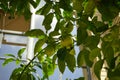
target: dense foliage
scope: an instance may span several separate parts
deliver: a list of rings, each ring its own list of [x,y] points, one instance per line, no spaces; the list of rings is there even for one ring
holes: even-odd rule
[[[23,64],[21,61],[21,66],[13,71],[10,80],[36,80],[35,74],[34,76],[35,71],[34,67],[37,66],[43,71],[43,77],[38,78],[38,80],[43,80],[46,78],[48,79],[50,75],[54,73],[54,70],[57,63],[57,67],[58,66],[61,73],[64,73],[66,66],[73,73],[76,67],[81,67],[85,65],[89,67],[93,67],[95,75],[97,76],[98,80],[100,80],[100,72],[103,67],[107,70],[107,78],[110,80],[120,80],[120,62],[119,58],[120,52],[120,17],[118,17],[120,10],[120,1],[118,0],[43,0],[45,1],[45,5],[37,10],[36,14],[42,15],[44,16],[44,20],[42,24],[44,27],[46,31],[44,33],[44,31],[40,29],[36,29],[28,31],[24,34],[27,36],[38,38],[38,40],[35,45],[34,52],[34,58],[27,64]],[[41,1],[39,0],[33,1],[35,0],[0,0],[0,6],[6,13],[10,13],[12,17],[13,16],[17,14],[18,15],[24,15],[26,19],[29,19],[31,15],[30,6],[31,4],[35,9]],[[15,60],[18,62],[20,61],[22,52],[25,50],[21,49],[18,53],[18,57],[9,54],[10,58],[5,60],[4,65],[9,62]],[[80,46],[80,51],[78,55],[76,60],[75,55],[75,46]],[[54,26],[50,24],[54,21],[53,17],[54,18],[58,21],[57,22],[53,31],[50,29]],[[77,35],[72,35],[72,30],[73,32],[74,27],[77,27]],[[85,78],[78,78],[80,79],[75,79],[78,80],[82,80]],[[34,61],[37,58],[39,62]],[[102,64],[106,64],[105,68]]]

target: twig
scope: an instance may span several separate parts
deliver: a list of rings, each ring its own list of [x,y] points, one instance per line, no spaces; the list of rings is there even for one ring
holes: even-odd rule
[[[22,71],[19,77],[18,76],[18,80],[21,80],[21,78],[23,74],[27,68],[33,61],[43,50],[42,50],[31,59],[33,60],[30,60],[30,61],[25,67]]]

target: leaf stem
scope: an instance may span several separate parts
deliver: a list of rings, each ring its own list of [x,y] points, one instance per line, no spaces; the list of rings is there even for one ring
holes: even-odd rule
[[[19,77],[18,76],[18,80],[21,80],[21,78],[23,74],[27,68],[33,61],[43,50],[42,50],[31,59],[33,60],[30,60],[30,61],[25,67],[22,71]]]

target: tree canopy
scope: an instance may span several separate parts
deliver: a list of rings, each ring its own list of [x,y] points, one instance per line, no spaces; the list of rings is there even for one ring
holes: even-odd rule
[[[34,52],[34,57],[28,64],[24,64],[21,62],[21,66],[13,71],[11,75],[10,80],[36,80],[36,79],[35,75],[31,74],[36,72],[34,68],[34,66],[38,66],[43,72],[44,75],[42,79],[38,77],[38,80],[43,80],[46,78],[48,79],[50,75],[54,73],[55,66],[57,65],[61,73],[64,73],[66,66],[73,73],[76,67],[81,67],[85,65],[89,67],[93,67],[95,75],[97,76],[98,80],[101,80],[100,75],[100,73],[102,68],[106,69],[107,73],[107,78],[110,80],[119,80],[120,78],[120,61],[119,59],[120,51],[120,1],[118,0],[44,0],[45,4],[45,5],[40,8],[36,11],[36,14],[44,16],[44,20],[42,24],[46,31],[46,32],[40,29],[34,29],[26,32],[25,35],[31,37],[38,38],[38,40],[35,45]],[[0,6],[2,10],[6,13],[10,13],[12,15],[10,16],[19,15],[24,15],[26,19],[30,19],[31,15],[30,6],[32,6],[35,8],[42,2],[39,0],[0,0]],[[3,63],[4,65],[9,62],[14,60],[20,61],[21,57],[21,55],[24,51],[26,49],[21,49],[18,53],[18,58],[13,55],[9,54],[10,58],[8,59]],[[78,55],[76,60],[75,55],[75,46],[80,46],[80,51]],[[54,21],[53,19],[54,17],[57,21],[57,22],[53,31],[49,32],[53,26],[50,24]],[[71,35],[73,30],[75,26],[78,29],[76,30],[77,34],[75,35]],[[34,61],[35,57],[36,58],[40,61],[38,62]],[[80,79],[75,79],[78,80],[83,80],[83,78],[78,78]],[[103,68],[103,64],[106,64],[105,68],[104,66]],[[46,45],[45,49],[43,46]]]

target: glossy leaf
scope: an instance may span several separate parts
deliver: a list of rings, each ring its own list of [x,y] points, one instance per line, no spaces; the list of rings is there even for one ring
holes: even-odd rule
[[[64,73],[65,69],[65,61],[63,61],[59,59],[58,60],[58,66],[61,73]]]
[[[48,74],[49,76],[53,74],[55,69],[55,65],[51,64],[49,64],[48,67]]]
[[[39,55],[37,57],[40,63],[44,62],[45,58],[43,57],[45,56],[39,53]]]
[[[52,56],[55,52],[55,50],[53,46],[49,45],[45,48],[45,54],[48,56]]]
[[[83,66],[84,62],[85,64],[84,53],[86,51],[82,51],[78,54],[77,58],[77,62],[78,66],[79,67]]]
[[[73,0],[73,9],[77,11],[79,13],[81,13],[83,10],[83,6],[82,5],[84,0]]]
[[[114,1],[110,0],[112,1],[103,0],[99,3],[98,3],[97,7],[99,11],[102,15],[103,20],[111,21],[111,20],[117,16],[119,11],[118,7],[116,7],[114,3],[117,1],[113,0]],[[109,13],[109,14],[108,15],[108,13]]]
[[[18,76],[19,78],[21,71],[24,69],[20,68],[15,68],[17,69],[14,69],[10,77],[10,80],[18,80]]]
[[[85,80],[85,78],[83,77],[81,77],[79,78],[74,80]]]
[[[44,25],[47,32],[50,28],[51,30],[51,25],[53,18],[53,13],[48,13],[50,14],[46,15],[42,25]]]
[[[112,77],[108,80],[120,80],[120,77],[118,76],[114,76],[116,77]]]
[[[120,77],[120,73],[119,75],[120,71],[120,65],[119,63],[116,67],[115,69],[114,67],[114,70],[109,69],[108,72],[108,76],[110,80],[115,80],[113,79],[118,80]]]
[[[74,72],[76,65],[76,63],[75,56],[68,53],[67,54],[65,60],[65,61],[67,64],[67,66],[71,72]]]
[[[74,47],[73,49],[70,50],[69,54],[74,55],[76,54],[75,51]]]
[[[93,49],[90,53],[89,57],[91,61],[95,61],[93,60],[100,55],[100,49],[98,48],[94,48],[96,49]]]
[[[58,59],[61,59],[59,60],[64,61],[67,53],[67,49],[66,48],[62,48],[57,51],[57,55]]]
[[[16,59],[16,63],[17,65],[20,64],[21,61],[18,59]]]
[[[65,28],[65,32],[67,33],[71,33],[73,30],[74,26],[72,22],[68,22]]]
[[[14,61],[14,58],[9,58],[5,60],[2,65],[4,66],[8,64],[9,63]]]
[[[90,15],[94,13],[95,3],[95,1],[93,0],[88,0],[87,4],[86,2],[84,9],[85,7],[84,12],[85,10],[84,15]]]
[[[36,8],[38,6],[36,2],[34,0],[30,0],[30,5],[31,3],[33,7]]]
[[[57,15],[55,15],[57,20],[60,20],[61,18],[61,12],[60,8],[58,4],[54,5],[53,7],[55,11],[55,14]]]
[[[90,67],[91,67],[93,63],[91,62],[89,58],[89,53],[91,53],[87,50],[83,50],[79,52],[81,53],[78,54],[77,61],[78,67],[80,67],[84,65],[85,64]]]
[[[92,67],[93,62],[89,59],[90,52],[86,50],[86,52],[84,54],[85,64],[90,67]]]
[[[64,28],[65,21],[63,20],[61,21],[59,21],[57,22],[54,30],[57,31],[62,30],[63,26]]]
[[[111,48],[111,44],[110,46],[107,42],[104,42],[102,45],[102,49],[104,57],[109,67],[111,66],[111,63],[114,57],[114,52],[112,46]]]
[[[64,0],[66,1],[60,0],[59,4],[60,8],[61,8],[67,11],[71,11],[72,9],[71,5],[70,4],[70,0]]]
[[[86,39],[88,35],[86,29],[79,27],[77,30],[77,45],[79,45],[83,43]],[[81,24],[81,26],[82,26],[82,25]]]
[[[43,38],[42,40],[38,40],[35,45],[34,51],[34,55],[35,54],[41,50],[43,45],[44,45],[45,41]]]
[[[57,55],[56,53],[53,57],[52,62],[54,64],[56,64],[57,56]]]
[[[107,30],[109,26],[108,25],[108,24],[103,23],[105,22],[96,21],[97,22],[94,22],[95,27],[96,25],[96,31],[98,32],[102,32]]]
[[[43,74],[46,76],[48,76],[48,69],[47,68],[48,64],[47,63],[43,63],[42,66]]]
[[[63,17],[67,20],[72,19],[73,13],[70,11],[64,11],[63,13]]]
[[[100,60],[96,62],[94,66],[94,72],[98,79],[100,80],[100,75],[103,64],[104,61],[102,60]]]
[[[21,60],[22,56],[22,55],[26,48],[23,48],[19,50],[18,52],[18,56]]]
[[[51,31],[49,35],[52,36],[57,36],[61,34],[57,31],[52,31],[52,33]]]
[[[33,29],[31,30],[26,32],[25,35],[28,36],[36,38],[43,38],[44,34],[45,35],[43,31],[39,29]]]
[[[5,54],[5,56],[11,57],[15,58],[15,55],[11,54]]]
[[[85,45],[89,47],[91,50],[97,47],[99,43],[100,37],[101,36],[97,35],[95,36],[91,36],[87,37],[86,42],[85,40]],[[94,43],[93,44],[93,42],[94,42]]]
[[[52,6],[52,4],[47,3],[42,7],[41,14],[42,15],[47,15],[49,12]],[[37,13],[39,11],[38,9]]]

